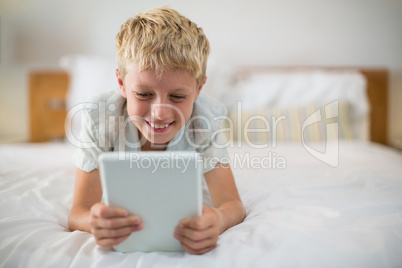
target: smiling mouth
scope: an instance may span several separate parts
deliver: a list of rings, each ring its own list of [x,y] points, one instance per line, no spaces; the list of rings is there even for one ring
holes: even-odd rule
[[[173,125],[173,122],[164,124],[157,124],[150,122],[149,122],[145,120],[148,125],[155,129],[163,129],[168,128],[172,123]]]

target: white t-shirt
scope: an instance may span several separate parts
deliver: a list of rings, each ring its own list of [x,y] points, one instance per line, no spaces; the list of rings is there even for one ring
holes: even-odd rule
[[[122,97],[120,91],[111,91],[98,96],[91,102],[86,104],[83,110],[81,136],[78,140],[78,147],[74,155],[73,160],[76,166],[83,171],[90,172],[98,167],[98,158],[101,153],[113,151],[141,151],[141,143],[138,136],[138,130],[128,116],[126,104],[126,99]],[[201,93],[197,100],[194,104],[192,114],[189,120],[178,132],[167,145],[166,151],[195,151],[202,154],[204,162],[203,167],[203,173],[210,171],[214,168],[217,163],[230,163],[227,148],[228,143],[226,137],[222,131],[222,124],[227,112],[226,108],[217,101]],[[204,180],[204,198],[209,199],[209,193]]]

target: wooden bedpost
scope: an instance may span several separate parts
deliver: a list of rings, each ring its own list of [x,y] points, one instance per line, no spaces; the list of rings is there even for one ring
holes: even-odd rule
[[[362,69],[361,72],[367,79],[367,91],[370,104],[370,140],[381,144],[388,145],[388,136],[387,138],[388,130],[388,71],[384,69]]]

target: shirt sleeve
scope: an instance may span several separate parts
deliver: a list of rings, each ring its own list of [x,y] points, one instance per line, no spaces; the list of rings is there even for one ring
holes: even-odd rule
[[[73,161],[76,167],[86,172],[90,172],[98,167],[98,156],[106,150],[99,147],[99,123],[90,116],[88,109],[84,109],[83,111],[81,123],[82,123],[80,138],[77,144],[77,148],[73,156]]]
[[[209,145],[205,150],[201,151],[203,158],[203,173],[207,173],[215,168],[216,164],[220,163],[223,164],[229,164],[230,160],[227,148],[227,140],[225,135],[221,132],[217,132],[212,138],[210,143]]]
[[[194,133],[194,142],[197,152],[202,154],[203,158],[203,173],[206,173],[214,169],[217,163],[227,164],[230,163],[227,147],[229,146],[225,133],[226,133],[223,124],[227,118],[227,110],[225,106],[219,102],[205,95],[200,94],[200,95],[195,104],[192,126]]]

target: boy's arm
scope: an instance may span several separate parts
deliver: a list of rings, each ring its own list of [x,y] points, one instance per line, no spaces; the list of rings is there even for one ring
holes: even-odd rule
[[[90,232],[94,234],[97,244],[101,246],[112,246],[120,243],[126,239],[132,232],[142,229],[142,222],[140,217],[133,215],[129,215],[128,211],[122,208],[112,207],[99,202],[102,196],[102,192],[99,174],[99,171],[96,169],[90,172],[84,172],[78,168],[75,179],[73,204],[69,215],[68,222],[70,230],[80,230]]]
[[[73,231],[76,230],[83,230],[81,231],[91,232],[90,224],[90,210],[92,206],[100,201],[102,196],[102,192],[99,174],[99,171],[96,169],[90,172],[85,172],[80,169],[77,169],[75,177],[74,191],[73,202],[71,210],[69,215],[68,222],[69,229]]]
[[[237,190],[231,169],[229,165],[225,165],[218,163],[216,167],[211,171],[205,174],[205,178],[209,189],[214,208],[204,205],[203,210],[203,215],[198,218],[188,218],[181,221],[175,231],[175,236],[181,243],[184,250],[192,254],[203,254],[213,249],[216,245],[219,235],[229,228],[242,222],[245,217],[245,211]]]
[[[217,208],[220,214],[220,233],[221,233],[233,226],[239,224],[244,220],[245,216],[245,210],[241,201],[234,179],[231,169],[229,164],[222,164],[218,163],[216,167],[212,171],[205,174],[205,179],[207,183],[213,205],[216,209]]]

